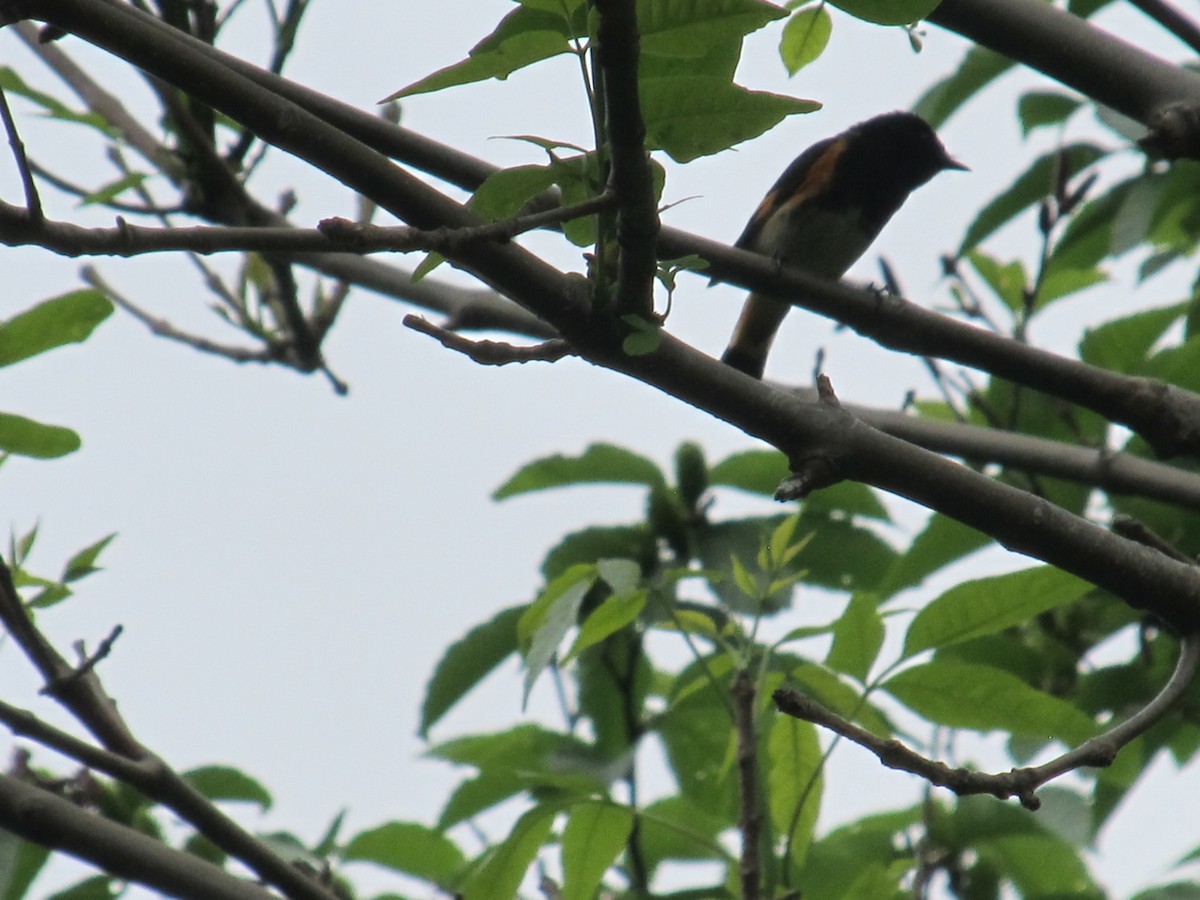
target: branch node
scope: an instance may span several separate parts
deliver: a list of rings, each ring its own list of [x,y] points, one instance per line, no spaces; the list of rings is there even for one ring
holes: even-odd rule
[[[407,315],[402,322],[405,326],[434,338],[446,348],[461,353],[480,365],[503,365],[536,361],[553,362],[575,353],[568,341],[556,338],[535,345],[520,347],[504,342],[485,340],[476,341],[434,324],[420,316]]]

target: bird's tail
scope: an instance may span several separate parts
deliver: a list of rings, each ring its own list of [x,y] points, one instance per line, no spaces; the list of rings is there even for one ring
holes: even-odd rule
[[[755,378],[762,379],[767,358],[773,340],[791,305],[757,293],[751,293],[744,305],[727,348],[722,356],[723,362]]]

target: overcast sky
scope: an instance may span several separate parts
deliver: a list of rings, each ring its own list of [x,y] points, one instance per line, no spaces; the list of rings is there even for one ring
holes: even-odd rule
[[[493,503],[488,495],[518,467],[541,454],[578,452],[593,440],[621,444],[666,463],[680,441],[699,440],[712,460],[755,445],[751,439],[633,381],[577,361],[483,369],[401,326],[404,306],[358,291],[326,344],[326,358],[351,391],[337,398],[325,380],[279,369],[235,366],[150,337],[139,324],[118,313],[85,345],[55,352],[4,372],[3,410],[75,427],[85,440],[82,451],[56,463],[12,459],[0,472],[0,522],[18,532],[42,523],[31,569],[53,576],[72,552],[114,530],[119,536],[102,558],[106,571],[80,583],[77,598],[39,618],[62,649],[81,637],[93,646],[119,622],[126,630],[100,674],[139,738],[181,769],[213,762],[233,764],[260,778],[275,793],[276,809],[253,826],[294,829],[311,841],[342,807],[351,810],[345,835],[392,818],[432,822],[460,772],[417,758],[416,721],[423,685],[444,647],[496,610],[533,598],[543,553],[567,530],[640,516],[643,496],[633,489],[573,489]],[[833,46],[819,62],[789,82],[776,54],[777,26],[749,38],[738,78],[744,86],[820,99],[825,110],[788,121],[753,145],[681,168],[667,160],[668,180],[668,224],[731,242],[783,166],[809,143],[878,112],[910,106],[927,85],[956,66],[965,45],[931,25],[919,56],[901,31],[869,28],[836,12]],[[512,5],[498,0],[446,3],[326,1],[315,3],[288,71],[290,77],[363,108],[434,69],[458,60]],[[914,196],[876,245],[894,263],[910,296],[937,301],[938,254],[955,246],[966,222],[1032,155],[1019,146],[1012,101],[1033,77],[1009,78],[942,130],[944,142],[973,172],[941,176]],[[496,82],[405,103],[403,124],[502,165],[541,162],[536,149],[498,136],[529,133],[586,144],[589,132],[574,64],[566,58]],[[1153,878],[1199,839],[1194,827],[1195,775],[1159,765],[1105,837],[1096,870],[1117,896]],[[928,390],[921,367],[806,314],[795,314],[778,343],[769,374],[781,379],[807,381],[816,346],[827,347],[827,369],[844,400],[897,406],[908,389]],[[183,259],[95,261],[110,283],[158,314],[224,338],[201,280]],[[848,746],[834,756],[822,826],[918,796],[916,780],[879,769],[866,754]],[[738,290],[685,277],[668,328],[711,354],[721,351],[741,301]],[[255,184],[258,198],[296,190],[295,224],[354,213],[354,199],[327,178],[280,154]],[[4,250],[6,286],[0,318],[78,286],[78,262],[28,250]],[[80,146],[77,129],[36,119],[16,100],[30,155],[79,181],[106,181],[102,147]],[[436,739],[512,725],[523,718],[515,666],[509,667],[436,728]],[[4,697],[61,723],[23,659],[7,644],[0,652]],[[2,32],[3,58],[37,86],[68,96],[9,33]],[[258,4],[248,4],[233,49],[261,63],[265,45]],[[109,64],[106,82],[142,110],[147,96],[137,79]],[[110,221],[46,190],[49,214],[103,225]],[[772,512],[769,505],[722,493],[712,513]],[[536,236],[558,266],[580,269],[579,251]],[[1028,222],[997,245],[1009,254],[1032,245]],[[11,166],[0,165],[0,191],[12,203],[21,195]],[[1072,334],[1049,328],[1033,336],[1059,349],[1073,345]],[[554,716],[550,692],[538,690],[527,716]],[[1085,309],[1066,302],[1054,321],[1065,326]],[[871,254],[852,274],[875,277]],[[57,881],[78,877],[79,868],[61,867]],[[1121,293],[1087,303],[1129,303]],[[1120,28],[1143,27],[1130,13]]]

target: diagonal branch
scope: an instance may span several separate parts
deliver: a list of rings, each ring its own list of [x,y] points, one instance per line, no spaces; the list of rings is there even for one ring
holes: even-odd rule
[[[885,740],[834,713],[800,691],[785,687],[776,690],[772,696],[781,712],[826,728],[871,751],[885,766],[918,775],[934,785],[945,787],[959,795],[990,794],[1000,798],[1016,797],[1025,808],[1036,810],[1041,805],[1035,791],[1052,779],[1081,767],[1109,767],[1121,749],[1164,718],[1191,686],[1200,667],[1200,636],[1192,633],[1181,641],[1179,658],[1172,676],[1160,691],[1147,705],[1118,725],[1042,765],[1011,770],[1006,773],[989,774],[966,768],[954,768],[924,757],[895,740]]]
[[[1062,509],[870,428],[844,409],[799,401],[717,363],[665,334],[653,354],[628,356],[611,334],[592,328],[585,287],[516,245],[477,244],[464,249],[455,263],[517,299],[529,310],[552,324],[587,360],[643,381],[782,449],[797,466],[823,459],[825,471],[883,488],[964,522],[1015,550],[1049,562],[1109,590],[1140,608],[1151,608],[1183,633],[1200,627],[1200,582],[1194,569],[1103,530]],[[13,8],[49,21],[150,70],[253,129],[265,139],[308,161],[417,227],[462,227],[480,224],[471,212],[313,115],[252,84],[205,54],[194,52],[185,37],[164,38],[136,12],[96,0],[13,0]],[[745,271],[757,271],[763,285],[771,284],[771,261],[725,248],[726,259],[744,259]],[[823,290],[844,297],[857,293],[834,284]],[[787,278],[798,286],[802,280],[794,273]],[[866,294],[878,306],[878,296]]]

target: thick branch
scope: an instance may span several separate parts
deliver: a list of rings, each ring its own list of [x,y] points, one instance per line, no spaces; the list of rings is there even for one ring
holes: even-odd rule
[[[928,20],[1037,70],[1156,130],[1181,107],[1193,113],[1200,108],[1200,75],[1164,61],[1052,5],[1036,0],[943,0]],[[1162,156],[1200,158],[1200,135],[1194,126],[1166,140],[1154,140],[1155,151]]]
[[[959,519],[1009,546],[1075,573],[1143,608],[1150,607],[1185,633],[1200,626],[1200,581],[1192,569],[1112,534],[1047,503],[871,429],[843,410],[802,403],[699,354],[664,334],[657,351],[645,356],[627,357],[609,334],[590,327],[586,296],[577,283],[515,245],[482,245],[467,248],[455,262],[514,297],[554,326],[586,359],[644,381],[779,447],[796,462],[823,456],[833,471],[894,492]],[[255,130],[270,141],[298,155],[418,227],[464,227],[479,223],[467,210],[317,118],[255,87],[176,38],[165,53],[158,27],[148,27],[136,12],[93,0],[15,0],[19,7],[147,68]],[[721,251],[776,291],[785,281],[771,282],[771,261],[697,240],[694,245]],[[888,300],[827,284],[823,292],[843,298],[866,297],[874,306],[889,306]],[[790,273],[786,282],[793,287],[810,288],[819,282]]]
[[[40,845],[64,852],[90,863],[111,874],[137,883],[171,896],[199,900],[273,900],[278,896],[257,885],[235,877],[193,854],[176,850],[135,830],[96,815],[43,789],[0,774],[0,828]]]
[[[762,813],[759,807],[758,756],[754,714],[756,693],[752,676],[746,668],[738,669],[731,687],[731,696],[734,712],[737,745],[736,754],[740,811],[738,826],[742,835],[742,846],[739,869],[743,900],[758,900],[761,894],[761,867]]]
[[[844,323],[883,346],[916,355],[938,357],[967,365],[1089,408],[1110,421],[1123,424],[1141,435],[1162,457],[1186,453],[1200,455],[1200,395],[1154,379],[1127,376],[1061,356],[926,309],[902,298],[826,280],[797,269],[783,269],[771,259],[665,227],[660,236],[660,252],[669,257],[695,253],[710,261],[712,275],[772,295]]]

